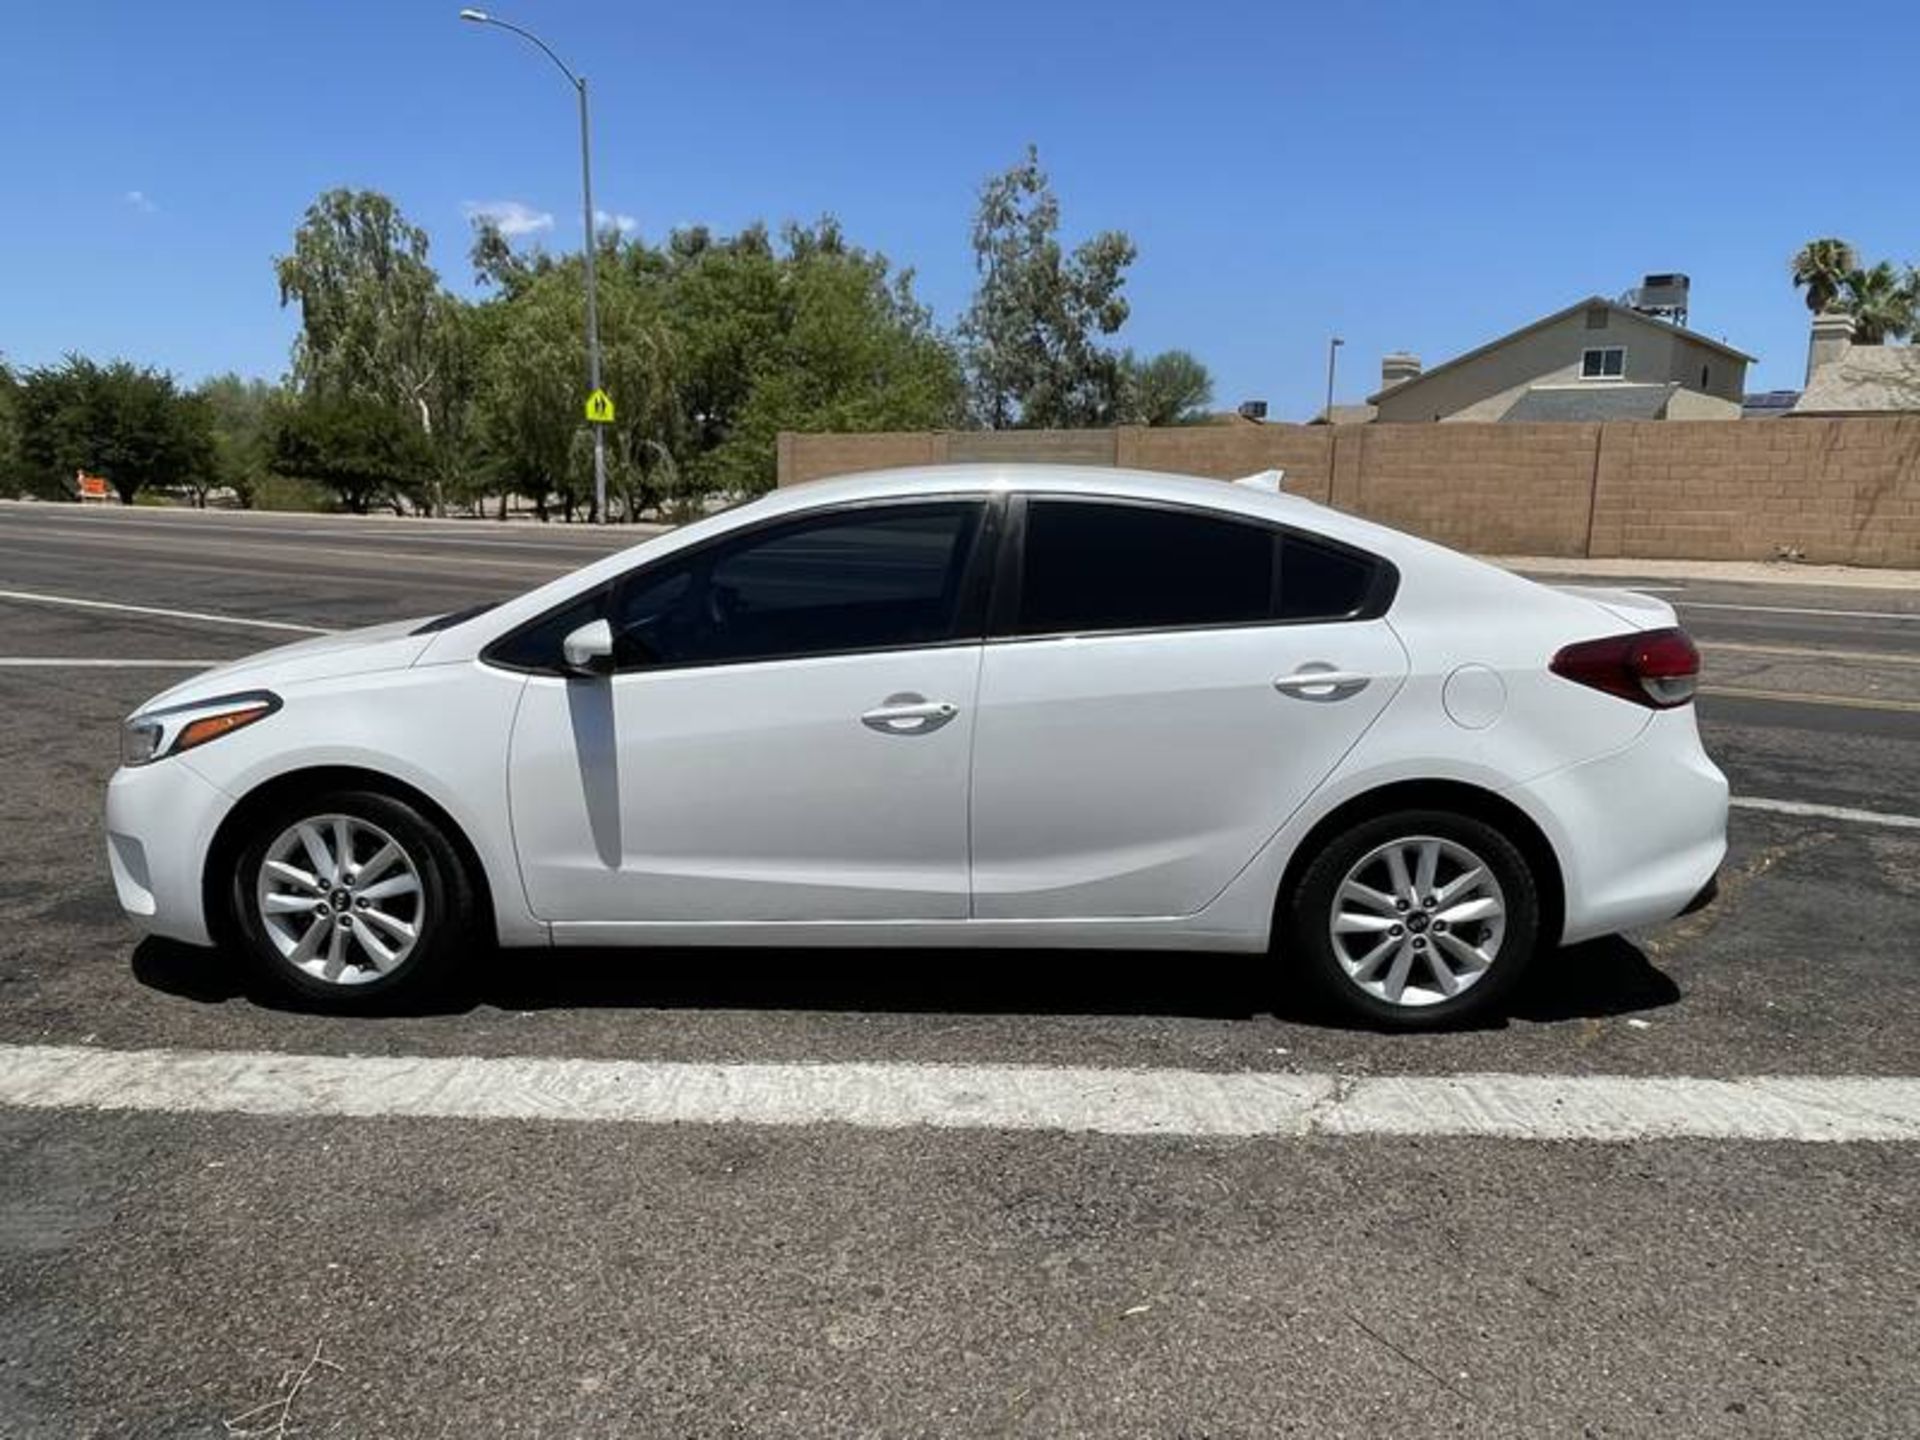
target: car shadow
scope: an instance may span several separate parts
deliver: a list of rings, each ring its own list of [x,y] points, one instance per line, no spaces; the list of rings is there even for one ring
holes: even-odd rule
[[[486,951],[475,956],[456,984],[418,1002],[377,1007],[377,1015],[457,1015],[484,1008],[519,1011],[626,1008],[846,1011],[852,1013],[1161,1016],[1241,1021],[1269,1013],[1282,1022],[1345,1030],[1369,1028],[1256,957],[1134,952],[971,950],[824,950],[754,949]],[[1513,1019],[1546,1023],[1625,1015],[1672,1005],[1682,996],[1678,985],[1628,940],[1615,936],[1562,950],[1537,964],[1498,1012],[1455,1028],[1499,1029]],[[150,989],[207,1005],[242,999],[270,1008],[323,1013],[327,1006],[300,1004],[258,985],[241,962],[218,951],[147,938],[132,953],[132,974]]]

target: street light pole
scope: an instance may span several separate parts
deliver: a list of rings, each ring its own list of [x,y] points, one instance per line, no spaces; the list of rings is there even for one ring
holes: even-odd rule
[[[1337,353],[1344,343],[1343,338],[1333,337],[1329,341],[1327,383],[1325,408],[1323,412],[1324,421],[1329,425],[1333,425],[1333,410]]]
[[[458,13],[461,20],[506,29],[538,47],[562,72],[575,89],[578,101],[585,243],[584,264],[588,374],[589,393],[601,389],[601,359],[597,309],[596,264],[596,228],[591,186],[590,133],[587,79],[574,73],[544,41],[532,32],[477,9],[465,8]],[[605,425],[593,422],[595,493],[593,516],[594,523],[608,524],[605,446]]]

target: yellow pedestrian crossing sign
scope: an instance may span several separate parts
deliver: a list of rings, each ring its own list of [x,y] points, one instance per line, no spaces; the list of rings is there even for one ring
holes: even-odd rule
[[[604,389],[594,389],[586,399],[584,408],[586,419],[591,422],[601,424],[611,424],[615,418],[615,408],[612,399]]]

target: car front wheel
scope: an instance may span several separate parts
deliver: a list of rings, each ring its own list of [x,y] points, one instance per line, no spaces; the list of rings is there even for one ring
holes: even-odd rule
[[[422,995],[473,936],[471,884],[453,846],[434,822],[395,797],[368,791],[338,791],[271,806],[256,817],[231,875],[230,901],[234,926],[261,975],[281,993],[346,1009],[389,1003],[397,994]]]
[[[1518,979],[1540,943],[1538,887],[1524,856],[1502,831],[1475,816],[1421,809],[1388,814],[1357,823],[1328,843],[1300,877],[1285,913],[1281,944],[1343,1009],[1391,1029],[1418,1029],[1453,1024],[1490,1010]]]

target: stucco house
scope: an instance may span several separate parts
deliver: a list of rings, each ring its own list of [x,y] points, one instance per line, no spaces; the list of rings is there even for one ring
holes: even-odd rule
[[[1493,421],[1519,422],[1679,419],[1739,419],[1749,355],[1669,320],[1593,295],[1431,369],[1423,369],[1415,356],[1397,352],[1382,361],[1382,389],[1367,398],[1376,422]]]

